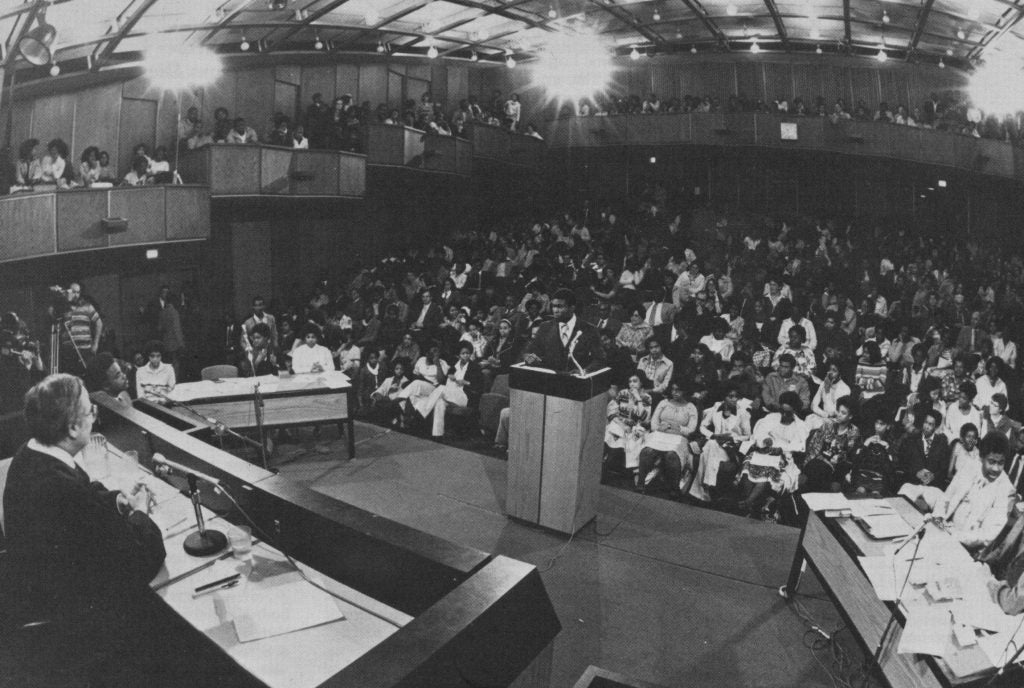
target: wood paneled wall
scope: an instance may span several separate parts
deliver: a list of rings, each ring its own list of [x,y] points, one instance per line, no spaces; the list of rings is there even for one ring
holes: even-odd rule
[[[183,117],[191,105],[198,107],[205,124],[212,124],[214,109],[225,106],[232,117],[242,115],[263,139],[269,131],[274,113],[279,111],[291,117],[300,116],[318,91],[328,104],[337,96],[350,93],[357,104],[368,100],[374,108],[381,103],[398,108],[406,98],[419,99],[425,90],[431,90],[435,98],[453,105],[470,94],[469,66],[442,63],[428,64],[399,61],[305,65],[283,64],[226,72],[214,85],[183,94],[163,92],[151,85],[144,76],[117,83],[29,99],[16,99],[13,106],[12,145],[34,136],[44,145],[57,136],[67,142],[75,162],[87,146],[94,145],[109,152],[121,175],[128,170],[133,147],[138,144],[170,146],[174,142],[179,98]]]

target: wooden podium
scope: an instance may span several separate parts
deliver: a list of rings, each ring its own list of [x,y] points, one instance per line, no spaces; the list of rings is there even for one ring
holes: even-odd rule
[[[599,490],[610,371],[606,368],[579,378],[518,364],[510,369],[510,409],[508,479],[506,511],[508,516],[568,534],[574,533],[595,517]]]

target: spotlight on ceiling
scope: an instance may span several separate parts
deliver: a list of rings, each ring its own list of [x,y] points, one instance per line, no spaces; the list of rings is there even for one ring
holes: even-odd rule
[[[876,59],[880,62],[884,62],[888,60],[888,55],[884,49],[880,49],[876,55]]]
[[[756,54],[760,53],[761,49],[756,39],[752,43],[750,47],[750,52]]]
[[[470,60],[473,62],[477,62],[479,59],[478,53],[474,50],[472,50],[470,56]]]
[[[516,65],[516,61],[512,55],[508,55],[505,60],[506,67],[510,69],[514,68]]]
[[[675,38],[680,41],[683,37],[683,34],[681,30],[679,29],[678,28],[675,34]]]
[[[54,42],[56,35],[56,29],[45,21],[45,8],[39,13],[37,26],[27,32],[18,42],[17,46],[22,57],[32,65],[41,66],[50,63],[52,59],[52,55],[50,47]]]
[[[638,60],[640,58],[640,54],[636,46],[633,46],[629,54],[630,59],[634,60]]]
[[[435,45],[430,45],[427,51],[427,57],[431,59],[437,58],[439,53]]]

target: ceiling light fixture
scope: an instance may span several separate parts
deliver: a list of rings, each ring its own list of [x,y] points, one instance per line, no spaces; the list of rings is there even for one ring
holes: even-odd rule
[[[655,8],[652,18],[655,22],[661,21],[661,15],[659,10]]]
[[[888,56],[886,52],[883,47],[877,52],[876,59],[880,62],[884,62],[888,60]]]
[[[947,48],[946,51],[946,56],[952,57],[954,54],[954,52],[952,48]]]
[[[886,10],[883,10],[882,21],[884,24],[888,24],[892,21]]]
[[[629,54],[630,59],[635,60],[633,61],[640,59],[640,54],[636,46],[633,46]]]
[[[251,46],[243,34],[241,41],[239,45],[240,50],[244,52],[249,51]]]
[[[755,38],[751,45],[750,50],[751,53],[757,54],[761,52],[761,49],[756,39]]]
[[[61,72],[61,68],[55,61],[50,68],[49,73],[51,77],[58,77]]]
[[[938,63],[938,67],[943,70],[946,66],[944,61],[941,57]]]
[[[698,52],[696,45],[691,45],[690,52],[692,54],[696,55]]]
[[[965,31],[962,27],[958,27],[956,34],[957,38],[962,41],[965,40],[967,35]]]
[[[683,37],[683,35],[681,29],[677,29],[675,34],[675,38],[680,41]]]
[[[38,13],[38,25],[24,34],[17,44],[20,54],[31,64],[35,66],[42,66],[52,61],[51,47],[56,37],[56,29],[45,21],[45,5]]]
[[[319,51],[324,49],[324,44],[317,32],[315,36],[314,48]]]
[[[439,53],[435,45],[430,45],[427,51],[427,57],[431,59],[437,58]]]
[[[516,62],[512,55],[507,55],[505,62],[507,68],[511,69],[516,66]]]
[[[470,60],[473,62],[477,62],[479,59],[478,53],[474,50],[472,50],[470,56]]]
[[[552,20],[557,19],[558,15],[558,14],[554,7],[550,6],[548,11],[547,14],[548,18]]]
[[[378,54],[382,54],[386,51],[385,47],[383,43],[379,41],[377,45],[376,51]]]
[[[816,54],[821,55],[823,54],[823,50],[820,45],[817,45],[815,50]]]

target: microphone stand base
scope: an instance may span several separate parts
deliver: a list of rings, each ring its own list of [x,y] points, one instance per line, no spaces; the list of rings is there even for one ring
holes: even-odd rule
[[[187,537],[184,543],[184,549],[186,553],[192,556],[209,556],[223,551],[227,546],[227,539],[225,535],[219,531],[207,529],[204,533],[194,532]]]

